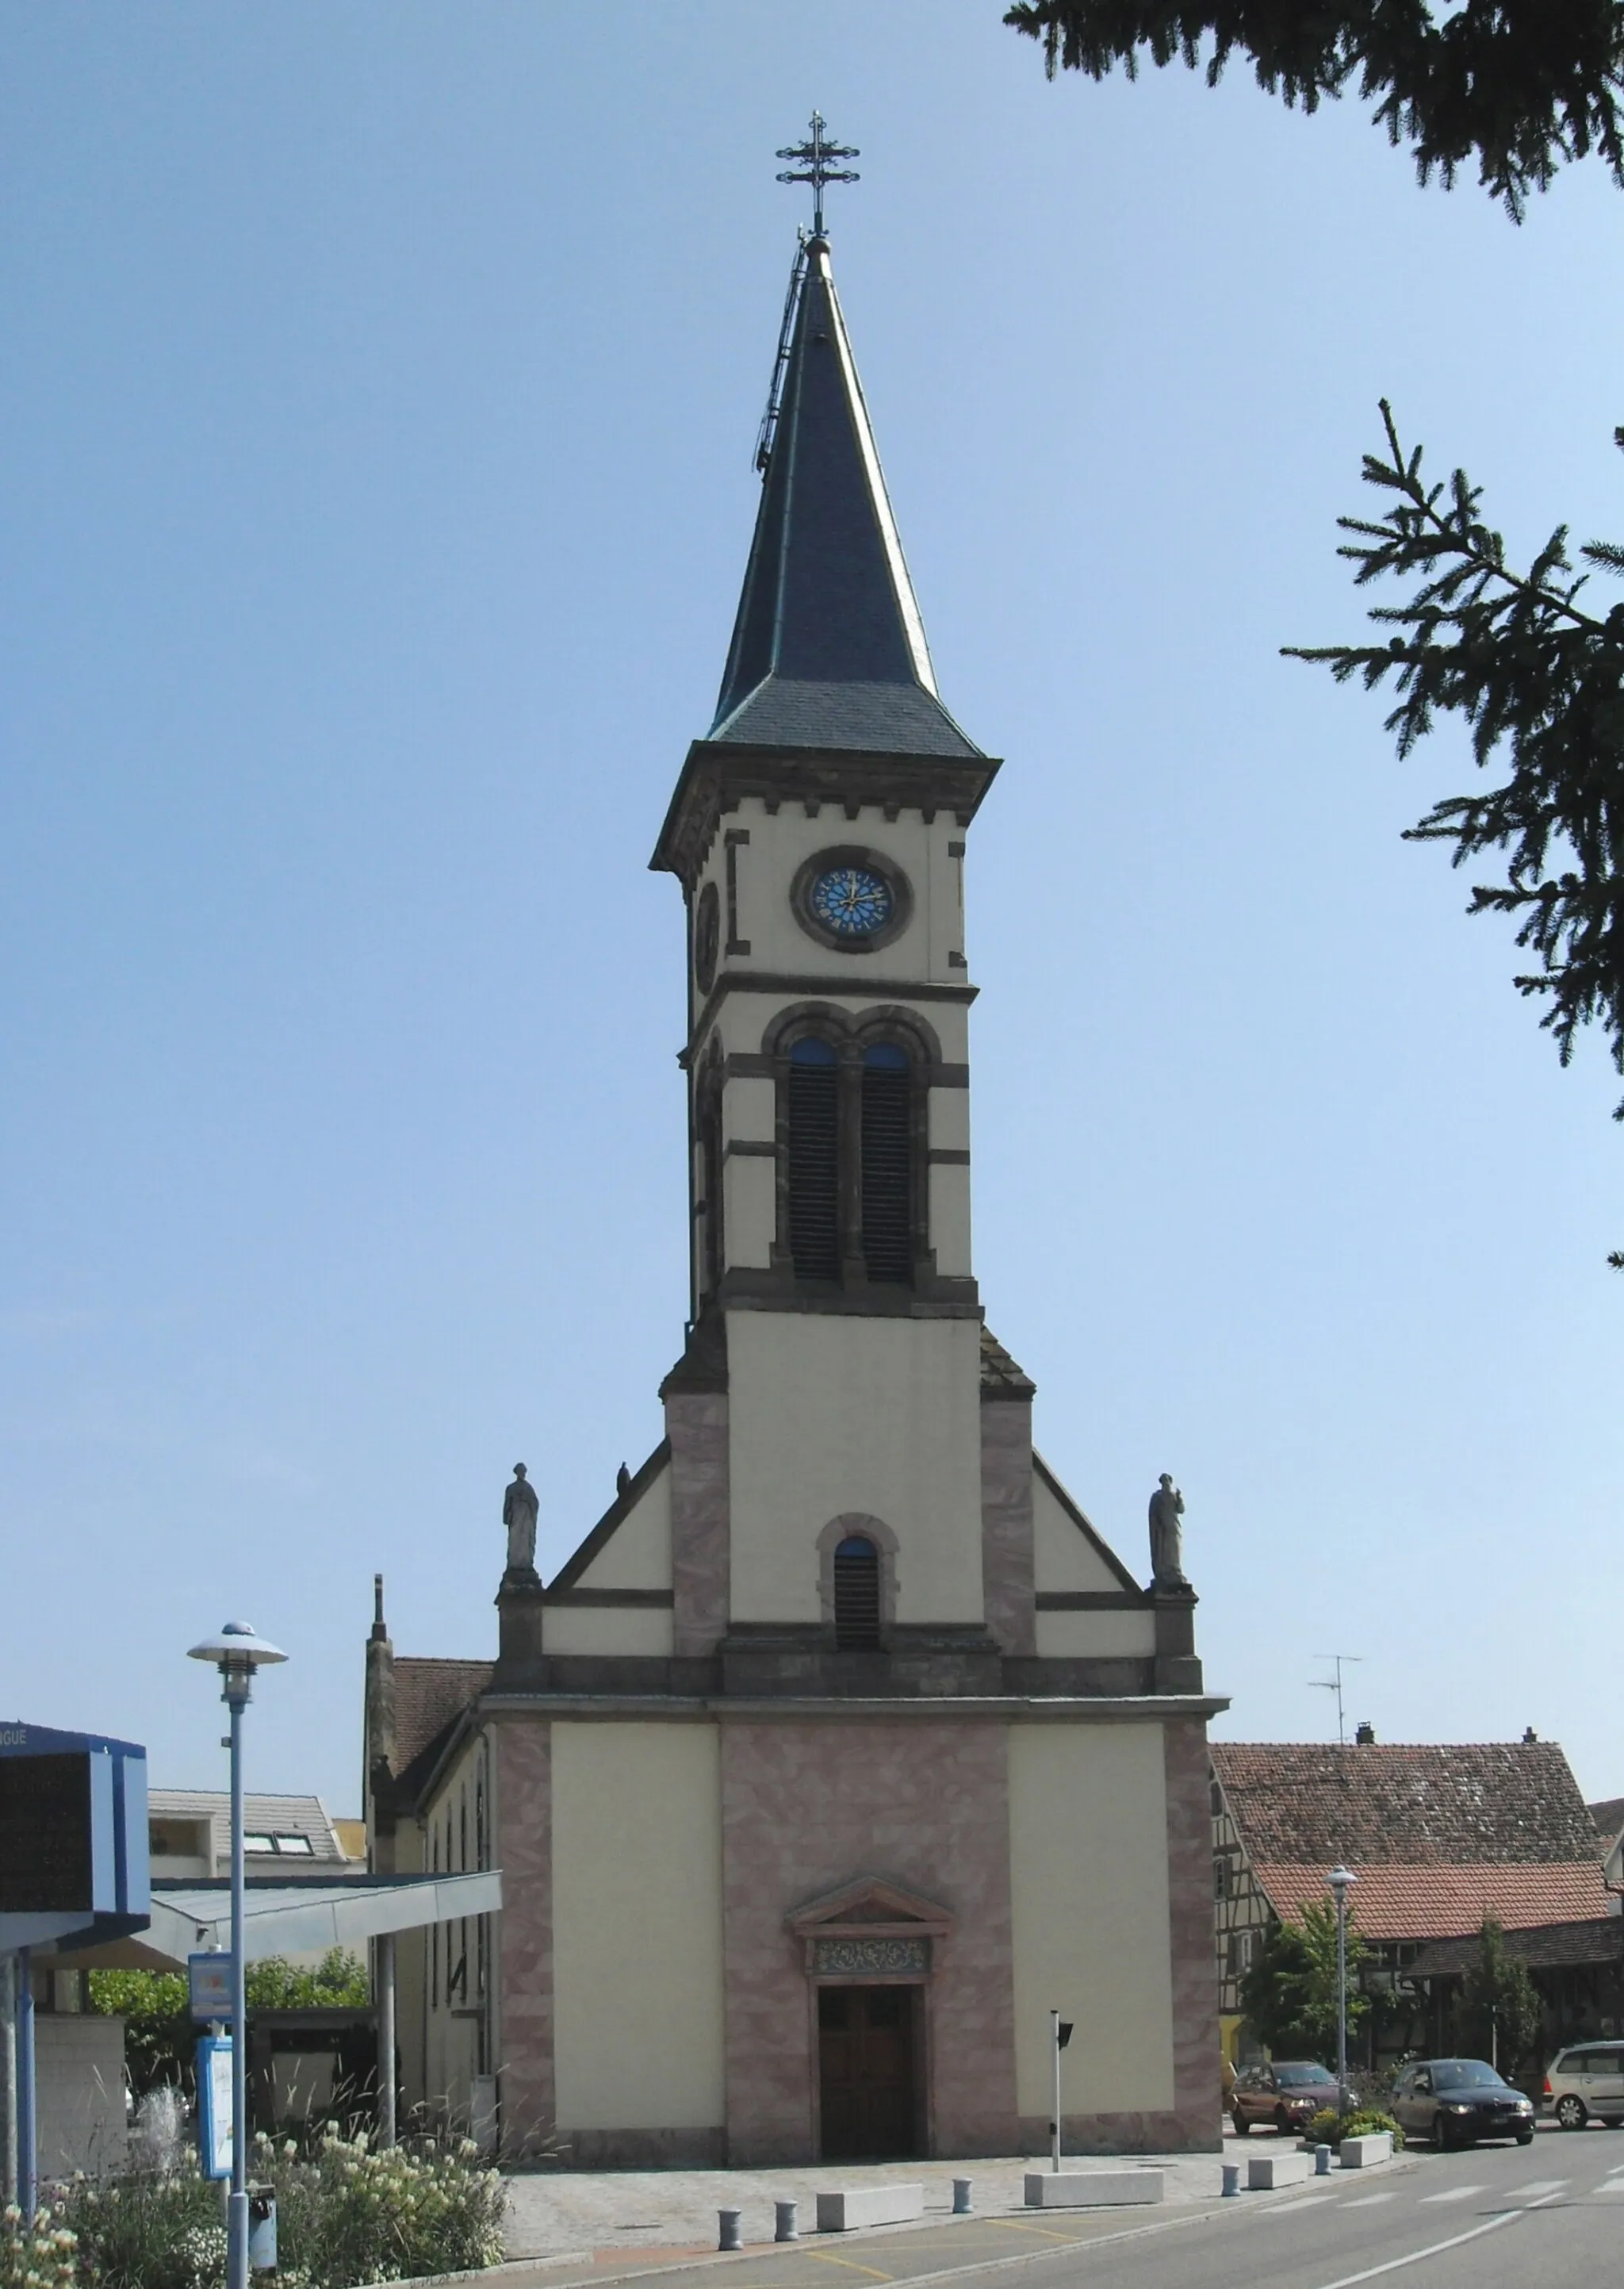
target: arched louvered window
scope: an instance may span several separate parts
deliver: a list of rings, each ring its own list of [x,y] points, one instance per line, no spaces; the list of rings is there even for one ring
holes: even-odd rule
[[[838,1280],[840,1275],[839,1066],[835,1050],[827,1041],[813,1037],[796,1042],[790,1051],[788,1072],[788,1232],[794,1272],[797,1279]]]
[[[876,1043],[865,1049],[861,1078],[861,1205],[863,1252],[871,1280],[904,1283],[912,1278],[913,1266],[913,1128],[912,1079],[907,1052],[892,1043]]]
[[[875,1543],[865,1535],[856,1535],[844,1537],[836,1547],[833,1559],[833,1600],[836,1648],[848,1650],[879,1647],[880,1640],[880,1554]]]

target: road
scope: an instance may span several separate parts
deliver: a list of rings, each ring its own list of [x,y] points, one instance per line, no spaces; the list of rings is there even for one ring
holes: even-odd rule
[[[1276,2195],[1253,2194],[1156,2213],[994,2214],[848,2239],[808,2238],[795,2246],[660,2268],[628,2251],[582,2263],[507,2269],[502,2289],[563,2289],[639,2277],[648,2289],[662,2280],[672,2289],[899,2289],[951,2280],[952,2289],[1360,2289],[1366,2282],[1412,2289],[1522,2289],[1532,2280],[1558,2288],[1620,2279],[1618,2242],[1624,2218],[1624,2136],[1596,2128],[1571,2135],[1543,2127],[1530,2148],[1490,2146],[1438,2156],[1423,2147],[1371,2175],[1342,2173]],[[1226,2159],[1263,2151],[1276,2141],[1229,2140]]]

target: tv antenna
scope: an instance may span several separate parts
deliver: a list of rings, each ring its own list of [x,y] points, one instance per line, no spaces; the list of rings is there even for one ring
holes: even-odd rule
[[[1322,1689],[1334,1694],[1336,1702],[1339,1746],[1346,1746],[1345,1727],[1343,1664],[1361,1663],[1365,1657],[1339,1653],[1327,1653],[1313,1656],[1333,1663],[1333,1676],[1330,1679],[1308,1681],[1314,1689]]]

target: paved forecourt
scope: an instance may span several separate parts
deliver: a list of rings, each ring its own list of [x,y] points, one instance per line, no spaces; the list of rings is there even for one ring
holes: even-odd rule
[[[1547,2132],[1528,2149],[1487,2148],[1440,2157],[1422,2149],[1373,2174],[1340,2173],[1278,2194],[1188,2198],[1158,2213],[991,2213],[851,2236],[814,2237],[791,2246],[756,2246],[728,2258],[701,2251],[613,2250],[503,2268],[500,2289],[570,2289],[569,2285],[665,2277],[679,2289],[833,2289],[834,2281],[916,2284],[949,2276],[962,2283],[1008,2276],[1041,2289],[1086,2279],[1089,2289],[1354,2289],[1405,2277],[1429,2289],[1519,2289],[1529,2280],[1610,2279],[1624,2211],[1624,2141],[1600,2132],[1568,2137]]]

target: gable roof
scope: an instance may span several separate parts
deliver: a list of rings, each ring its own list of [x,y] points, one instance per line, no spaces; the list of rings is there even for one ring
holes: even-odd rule
[[[394,1664],[395,1741],[390,1770],[402,1794],[408,1797],[425,1781],[450,1730],[466,1709],[490,1685],[495,1663],[450,1659],[396,1656]]]
[[[553,1593],[571,1588],[609,1543],[617,1529],[670,1463],[670,1440],[663,1439],[634,1475],[631,1476],[623,1490],[618,1490],[609,1508],[559,1570],[549,1587]]]
[[[1317,1864],[1322,1872],[1340,1858],[1357,1870],[1381,1864],[1409,1867],[1594,1862],[1600,1870],[1595,1825],[1558,1743],[1377,1745],[1212,1743],[1212,1762],[1244,1846],[1254,1864]],[[1543,1919],[1588,1911],[1552,1908]]]
[[[1624,1797],[1591,1803],[1588,1807],[1603,1844],[1611,1846],[1624,1830]]]
[[[1607,1898],[1598,1862],[1455,1866],[1362,1864],[1356,1854],[1349,1857],[1357,1879],[1349,1897],[1349,1918],[1363,1935],[1373,1941],[1423,1940],[1478,1932],[1485,1918],[1493,1917],[1509,1930],[1564,1919],[1588,1919],[1604,1915]],[[1253,1862],[1252,1871],[1278,1916],[1299,1921],[1307,1904],[1329,1902],[1325,1860],[1294,1866]]]

